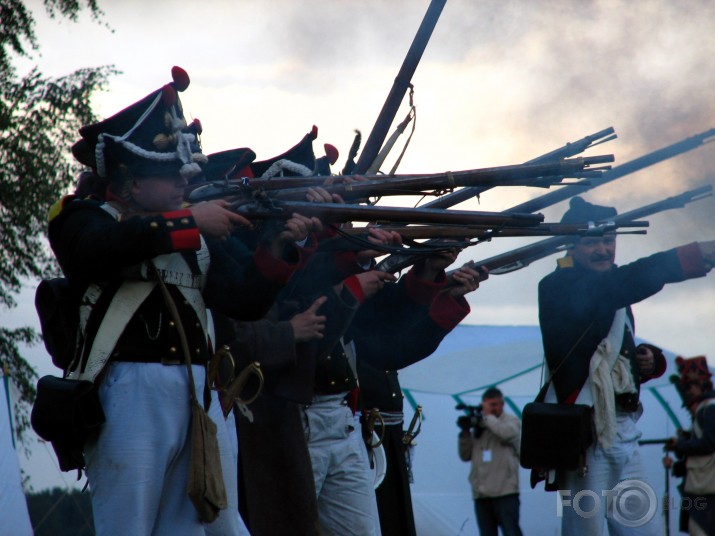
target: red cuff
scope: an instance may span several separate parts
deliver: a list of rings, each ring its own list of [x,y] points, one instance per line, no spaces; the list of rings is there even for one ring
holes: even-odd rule
[[[359,280],[354,274],[344,280],[344,284],[357,300],[361,304],[365,302],[365,295]]]
[[[357,273],[361,273],[367,271],[357,263],[356,252],[345,250],[334,253],[334,262],[338,273],[344,278]]]
[[[170,232],[170,236],[172,247],[175,251],[190,250],[197,250],[201,248],[200,235],[198,228],[188,229],[174,231]]]
[[[676,252],[685,277],[690,278],[701,277],[707,274],[708,271],[701,253],[700,247],[696,241],[690,244],[676,248]]]
[[[415,275],[415,270],[411,269],[405,276],[405,285],[408,296],[415,302],[419,304],[427,304],[431,303],[446,284],[446,276],[443,272],[438,278],[438,281],[426,281],[419,278]]]
[[[327,239],[332,238],[338,235],[337,229],[332,225],[325,225],[322,231],[318,236],[319,239]]]
[[[189,250],[198,250],[201,246],[200,233],[190,210],[186,209],[176,210],[177,211],[165,212],[161,214],[164,220],[164,225],[168,231],[171,242],[172,249],[176,251]],[[155,225],[154,222],[149,225]]]
[[[446,293],[442,293],[437,295],[431,304],[429,314],[430,318],[439,326],[448,331],[453,329],[466,317],[470,310],[467,300],[462,296],[455,298]]]
[[[293,263],[277,258],[272,255],[268,246],[263,243],[256,248],[254,255],[254,260],[260,273],[267,279],[284,285],[291,277],[300,264],[300,257],[298,263]],[[300,247],[295,249],[300,251]]]

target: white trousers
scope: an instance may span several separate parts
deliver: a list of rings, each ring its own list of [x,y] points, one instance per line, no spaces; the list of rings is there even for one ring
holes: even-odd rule
[[[559,483],[559,490],[556,500],[561,501],[562,513],[562,535],[602,536],[605,523],[610,536],[663,536],[661,501],[653,489],[648,485],[637,442],[641,435],[635,424],[640,413],[617,413],[617,436],[610,449],[604,449],[597,445],[591,447],[587,454],[588,473],[582,477],[575,471],[569,471]],[[627,481],[628,485],[616,486]]]
[[[217,425],[217,435],[221,452],[222,470],[228,498],[228,507],[211,526],[202,524],[186,492],[190,454],[189,436],[191,417],[187,368],[183,365],[166,366],[159,363],[114,362],[109,365],[99,393],[106,419],[98,437],[85,445],[86,470],[91,492],[96,535],[101,536],[149,535],[156,536],[204,536],[207,527],[211,527],[207,533],[231,535],[248,533],[238,514],[236,459],[232,452],[225,422],[215,392],[208,414]],[[193,365],[197,396],[201,401],[205,382],[204,367]]]
[[[313,403],[304,410],[304,422],[313,471],[322,533],[331,536],[375,536],[377,523],[374,517],[376,510],[375,497],[366,449],[359,426],[359,421],[345,403],[342,395],[315,396]]]

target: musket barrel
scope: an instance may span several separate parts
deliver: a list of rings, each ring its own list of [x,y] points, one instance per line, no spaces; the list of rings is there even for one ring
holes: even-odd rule
[[[601,178],[590,181],[591,185],[583,186],[576,185],[568,186],[557,191],[553,191],[526,202],[511,207],[508,211],[523,212],[536,212],[573,196],[620,178],[626,175],[640,170],[699,147],[715,139],[715,128],[705,131],[622,164],[603,174]]]
[[[524,163],[529,164],[542,163],[559,160],[573,156],[582,152],[591,146],[597,143],[601,143],[616,138],[613,127],[609,127],[596,133],[587,136],[574,142],[568,142],[563,146]],[[466,187],[440,197],[421,206],[428,208],[448,208],[467,200],[477,196],[493,187],[489,185],[487,186],[480,186]]]
[[[489,258],[479,262],[475,262],[476,266],[487,265],[493,274],[505,273],[521,268],[535,261],[560,251],[562,247],[573,241],[572,237],[556,236],[536,243],[521,247],[506,253]],[[666,210],[683,207],[688,203],[702,199],[711,195],[712,185],[706,185],[624,213],[614,217],[612,221],[617,222],[629,221],[655,214]],[[513,267],[514,268],[500,271],[500,267]]]
[[[436,223],[470,225],[517,226],[517,227],[538,225],[544,218],[542,214],[504,214],[496,212],[463,211],[394,207],[384,207],[331,203],[318,203],[291,201],[281,203],[267,209],[254,204],[238,203],[233,210],[251,219],[265,219],[288,218],[293,213],[299,213],[306,216],[319,218],[325,222],[341,222],[356,221],[369,222],[384,221],[418,223]]]
[[[644,228],[650,226],[648,221],[632,221],[613,225],[606,224],[590,227],[592,226],[581,224],[541,223],[534,227],[512,227],[496,229],[492,226],[484,226],[472,225],[468,226],[426,225],[392,226],[379,226],[380,229],[390,232],[397,232],[404,238],[414,239],[447,238],[461,239],[472,238],[488,239],[504,237],[555,236],[564,235],[597,236],[607,233],[617,233],[616,228]],[[342,234],[359,236],[366,234],[366,229],[361,227],[340,230]],[[637,234],[644,234],[646,231],[637,231]]]
[[[565,158],[581,153],[591,146],[609,141],[618,137],[617,136],[613,127],[609,127],[604,129],[574,142],[568,142],[562,147],[528,161],[524,163],[537,163]]]
[[[574,240],[574,235],[568,236],[553,236],[480,261],[469,261],[472,266],[487,266],[492,274],[497,275],[511,272],[525,267],[535,261],[557,253],[561,251]],[[703,199],[712,195],[713,185],[706,185],[627,212],[616,216],[611,220],[618,224],[637,224],[635,220],[671,209],[683,207],[689,203]],[[391,272],[395,272],[403,269],[412,264],[417,257],[408,255],[394,254],[382,260],[378,265],[378,269]]]

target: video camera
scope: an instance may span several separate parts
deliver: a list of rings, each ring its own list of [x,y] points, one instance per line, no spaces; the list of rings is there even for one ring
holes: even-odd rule
[[[457,424],[459,428],[465,431],[471,430],[474,438],[479,438],[483,430],[482,423],[483,418],[482,405],[473,406],[461,403],[455,407],[455,409],[464,411],[468,414],[458,417]]]

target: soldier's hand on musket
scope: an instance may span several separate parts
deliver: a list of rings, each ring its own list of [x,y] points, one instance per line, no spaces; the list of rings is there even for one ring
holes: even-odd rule
[[[345,203],[345,200],[339,194],[335,193],[329,193],[332,197],[332,203]],[[336,183],[334,177],[329,177],[323,182],[323,186],[331,186]],[[348,178],[346,178],[345,183],[355,182]],[[325,189],[320,188],[323,190]]]
[[[447,291],[451,296],[456,297],[462,296],[477,289],[479,286],[480,282],[488,278],[488,269],[483,265],[478,271],[469,265],[465,264],[454,272],[451,277],[455,283],[447,286]]]
[[[331,193],[321,187],[316,187],[314,188],[309,188],[306,194],[306,200],[310,202],[321,203],[344,203],[344,201],[339,195]]]
[[[215,237],[224,240],[228,238],[237,226],[243,226],[251,228],[252,224],[249,220],[229,209],[230,203],[224,200],[216,200],[203,202],[193,205],[189,209],[201,233],[207,236]]]
[[[371,297],[384,287],[385,282],[392,282],[396,281],[396,277],[392,274],[385,272],[374,270],[361,273],[355,275],[359,282],[365,298]]]
[[[351,176],[346,176],[343,180],[345,184],[352,184],[360,182],[364,182],[381,178],[377,176],[375,176],[353,175]]]
[[[365,228],[368,230],[368,235],[367,240],[372,244],[384,246],[402,246],[402,237],[396,231],[387,231],[378,227],[373,227],[369,225]],[[369,249],[356,252],[356,259],[359,264],[364,265],[379,256],[384,255],[384,251]]]
[[[306,310],[294,316],[289,320],[293,330],[295,342],[306,342],[317,339],[322,339],[325,327],[326,317],[321,315],[317,315],[317,311],[327,299],[324,295],[313,301],[313,304]]]
[[[307,217],[297,213],[293,213],[291,218],[285,222],[284,229],[271,244],[273,255],[277,257],[281,257],[283,253],[285,246],[293,242],[300,242],[306,239],[312,233],[320,233],[323,228],[322,223],[317,217]]]

